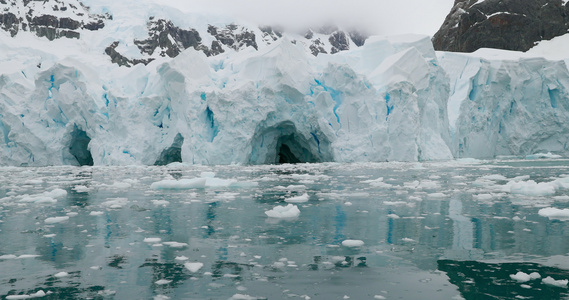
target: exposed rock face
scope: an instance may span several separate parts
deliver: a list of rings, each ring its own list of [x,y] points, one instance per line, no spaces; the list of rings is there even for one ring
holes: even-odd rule
[[[280,28],[276,28],[269,26],[263,26],[259,28],[262,32],[262,38],[265,43],[270,44],[273,42],[278,40],[283,37],[283,33],[281,29]]]
[[[350,31],[352,32],[349,32],[350,39],[356,44],[356,46],[360,47],[364,45],[367,38],[368,37],[364,34],[360,32],[354,31]]]
[[[327,54],[327,52],[324,48],[324,43],[319,39],[315,39],[310,46],[311,53],[315,56],[319,56],[317,55],[321,53],[326,54]]]
[[[480,48],[494,48],[521,51],[527,51],[539,41],[546,40],[567,33],[569,26],[569,6],[563,4],[562,0],[456,0],[454,6],[438,32],[434,36],[432,40],[436,50],[462,52],[472,52]]]
[[[201,38],[198,32],[194,29],[185,30],[176,26],[170,21],[162,19],[154,20],[154,18],[150,18],[148,25],[149,38],[142,40],[136,40],[133,42],[137,45],[141,52],[151,55],[159,48],[159,55],[162,56],[176,57],[181,51],[191,47],[199,51],[209,52],[209,49],[201,43]]]
[[[243,26],[239,26],[234,24],[230,24],[224,28],[220,28],[210,25],[208,27],[208,33],[215,37],[219,42],[235,50],[239,50],[245,47],[252,47],[258,50],[258,46],[256,42],[256,37],[254,33]]]
[[[22,1],[18,0],[2,0],[0,3],[0,28],[8,32],[13,36],[17,35],[21,31],[28,31],[35,32],[38,37],[45,37],[51,40],[62,37],[79,39],[81,30],[98,30],[105,26],[105,20],[113,18],[109,15],[94,15],[89,13],[89,8],[85,6],[77,0],[47,0],[43,1],[33,0]]]
[[[108,46],[105,50],[105,52],[111,59],[112,63],[116,63],[120,66],[125,66],[130,67],[137,64],[141,63],[145,65],[146,65],[155,59],[151,58],[145,59],[130,59],[126,57],[119,53],[116,49],[120,43],[117,41]]]
[[[330,35],[329,40],[332,46],[331,53],[334,54],[340,51],[349,50],[349,42],[348,38],[344,32],[340,31],[336,31]]]
[[[184,29],[177,26],[168,20],[151,17],[147,24],[148,32],[148,38],[141,40],[133,40],[142,55],[148,57],[144,59],[130,59],[117,51],[119,41],[114,42],[106,48],[105,53],[111,57],[112,62],[124,66],[132,66],[139,63],[147,64],[157,57],[175,57],[188,47],[202,52],[207,56],[215,56],[228,51],[240,51],[247,48],[259,50],[259,46],[267,46],[286,37],[282,29],[276,27],[264,26],[257,28],[248,28],[242,25],[230,24],[223,27],[208,25],[207,32],[199,32],[195,29],[191,28]],[[327,26],[314,31],[309,29],[304,35],[305,40],[300,41],[312,55],[316,56],[320,54],[334,54],[341,51],[349,50],[350,46],[355,47],[362,46],[367,38],[364,34],[354,31],[348,33],[331,26]],[[207,36],[206,40],[213,40],[209,46],[203,43],[202,36]],[[292,40],[292,44],[297,44],[299,40]]]

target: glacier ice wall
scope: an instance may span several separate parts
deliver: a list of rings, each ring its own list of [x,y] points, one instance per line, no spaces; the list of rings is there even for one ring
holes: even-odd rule
[[[551,61],[541,58],[531,58],[487,59],[466,54],[440,52],[438,58],[450,77],[451,94],[449,100],[449,111],[451,131],[453,135],[453,154],[457,157],[492,158],[497,156],[526,155],[542,152],[552,152],[565,156],[569,155],[568,149],[569,135],[569,114],[567,100],[569,96],[569,74],[565,61]]]
[[[317,162],[406,161],[452,159],[450,135],[448,131],[447,102],[449,95],[448,77],[440,65],[428,37],[408,36],[404,38],[370,38],[363,47],[344,53],[314,57],[286,38],[260,51],[243,51],[236,54],[208,58],[201,53],[189,48],[174,59],[160,60],[128,69],[98,60],[91,62],[83,59],[61,58],[37,50],[31,55],[21,55],[14,59],[19,61],[0,73],[0,165],[26,165],[31,166],[68,164],[81,165],[91,163],[96,165],[163,164],[174,161],[199,164],[254,164],[288,162]],[[9,49],[14,52],[21,52],[27,49]]]

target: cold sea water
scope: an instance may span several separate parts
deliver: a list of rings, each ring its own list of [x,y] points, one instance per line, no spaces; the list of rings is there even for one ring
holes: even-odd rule
[[[569,159],[507,159],[503,160],[463,160],[446,162],[339,164],[335,163],[257,166],[198,166],[175,164],[162,167],[90,167],[0,168],[0,299],[412,299],[556,299],[568,297],[569,259],[569,201]]]

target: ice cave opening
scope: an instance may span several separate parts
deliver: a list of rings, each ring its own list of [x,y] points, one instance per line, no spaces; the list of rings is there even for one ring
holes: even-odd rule
[[[181,150],[184,140],[183,136],[179,132],[175,137],[171,147],[163,150],[159,157],[154,164],[154,165],[158,166],[162,166],[167,165],[174,162],[182,162]]]
[[[298,131],[294,123],[290,121],[285,121],[273,126],[262,128],[257,128],[252,141],[252,152],[250,156],[250,164],[277,164],[314,163],[332,161],[330,147],[330,143],[326,137],[316,131],[310,132],[304,134]]]
[[[89,149],[89,144],[91,139],[84,130],[80,130],[76,125],[71,133],[71,139],[69,147],[69,152],[77,161],[78,165],[83,166],[93,166],[94,164],[92,155]]]

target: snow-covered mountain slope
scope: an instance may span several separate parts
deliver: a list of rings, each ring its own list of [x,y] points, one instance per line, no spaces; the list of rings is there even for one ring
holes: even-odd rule
[[[537,42],[550,39],[567,33],[569,28],[569,7],[566,0],[456,0],[454,6],[439,30],[433,37],[433,43],[436,50],[460,52],[472,52],[481,48],[492,48],[521,51],[526,51],[533,47]]]
[[[30,0],[0,0],[0,28],[15,36],[19,33],[29,31],[52,40],[59,38],[80,38],[82,32],[99,30],[108,26],[100,36],[105,45],[87,41],[94,50],[104,46],[104,51],[111,59],[113,63],[126,66],[130,66],[140,63],[146,64],[153,60],[163,57],[176,57],[181,51],[190,48],[203,52],[208,56],[213,56],[228,52],[236,52],[249,47],[259,50],[268,46],[286,36],[292,42],[302,44],[306,51],[314,55],[338,52],[356,48],[364,43],[366,36],[354,31],[344,31],[332,26],[325,26],[316,30],[308,29],[299,33],[285,33],[280,29],[267,26],[258,26],[237,21],[230,18],[205,16],[188,16],[168,6],[160,6],[148,1],[116,3],[105,1],[53,0],[34,1]],[[87,6],[83,2],[93,4],[94,8]]]
[[[567,156],[567,107],[569,76],[565,62],[531,58],[552,51],[545,41],[529,53],[481,50],[473,54],[436,53],[428,36],[372,37],[365,40],[341,31],[314,31],[301,35],[239,22],[222,17],[187,14],[162,6],[131,6],[128,1],[102,5],[108,0],[92,0],[76,16],[107,16],[99,29],[77,28],[78,38],[59,35],[53,40],[21,27],[14,36],[10,30],[0,30],[0,165],[88,165],[165,164],[176,161],[200,164],[246,164],[336,161],[340,162],[437,160],[458,157],[493,157],[497,155],[523,155],[551,151]],[[325,40],[320,46],[328,53],[313,49],[315,39]]]

